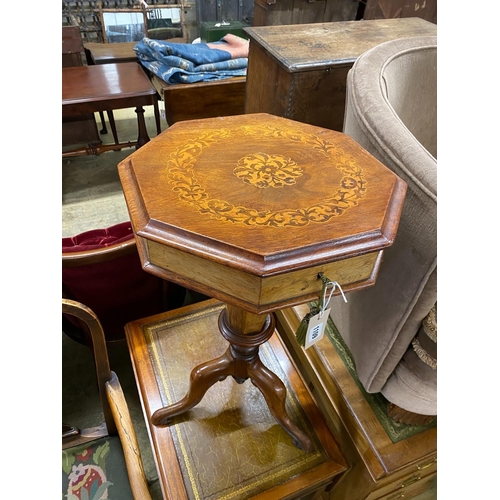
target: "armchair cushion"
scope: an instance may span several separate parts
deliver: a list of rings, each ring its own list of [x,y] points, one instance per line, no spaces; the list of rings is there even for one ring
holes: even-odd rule
[[[134,238],[134,234],[130,222],[123,222],[104,229],[96,229],[84,232],[72,237],[62,238],[62,249],[63,253],[67,253],[88,251],[110,246],[111,245],[128,241]]]
[[[402,358],[389,378],[382,391],[383,395],[389,400],[401,408],[418,408],[418,413],[424,415],[433,415],[437,413],[436,407],[437,379],[436,375],[437,365],[437,323],[430,320],[435,318],[435,308],[433,308],[423,322],[418,332]],[[433,336],[429,330],[429,323],[433,323]]]

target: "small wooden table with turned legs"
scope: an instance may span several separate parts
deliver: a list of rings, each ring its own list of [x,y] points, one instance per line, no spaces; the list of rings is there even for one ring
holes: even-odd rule
[[[222,301],[226,304],[219,317],[219,331],[229,344],[222,356],[192,368],[188,393],[177,402],[156,410],[151,417],[153,425],[166,425],[171,417],[183,413],[197,405],[211,386],[229,376],[241,383],[248,379],[261,391],[273,416],[292,437],[296,446],[307,452],[311,447],[310,439],[288,416],[285,406],[286,389],[282,381],[260,361],[259,347],[271,337],[275,328],[274,311],[318,298],[322,285],[319,273],[340,284],[344,292],[374,285],[384,249],[391,245],[395,237],[406,189],[405,183],[349,137],[341,133],[266,114],[236,116],[179,122],[121,162],[118,168],[144,270]]]
[[[137,141],[119,143],[112,113],[108,115],[115,140],[114,144],[91,146],[63,152],[62,157],[68,157],[89,154],[98,154],[111,150],[117,150],[133,146],[137,149],[150,140],[147,131],[144,115],[144,106],[151,105],[157,106],[157,94],[149,79],[139,63],[135,62],[71,67],[62,68],[62,117],[71,117],[86,113],[102,112],[134,107],[137,115],[138,133]]]

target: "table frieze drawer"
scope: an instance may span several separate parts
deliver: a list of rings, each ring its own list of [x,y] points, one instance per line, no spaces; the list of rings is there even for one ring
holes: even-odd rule
[[[370,281],[374,281],[382,252],[375,252],[291,272],[269,276],[264,278],[185,252],[161,244],[151,240],[144,239],[145,248],[147,255],[148,266],[152,266],[167,279],[173,280],[207,295],[227,301],[228,297],[241,303],[248,302],[247,309],[258,309],[256,312],[263,313],[273,309],[282,302],[288,304],[293,299],[297,305],[320,295],[322,282],[317,279],[319,272],[339,283],[345,291],[354,290],[359,283],[365,288]],[[213,289],[214,281],[218,286]],[[251,305],[259,304],[258,308]]]
[[[374,491],[368,496],[366,500],[385,500],[410,499],[429,488],[432,481],[436,475],[436,469],[431,470],[414,473],[402,479],[387,485]]]

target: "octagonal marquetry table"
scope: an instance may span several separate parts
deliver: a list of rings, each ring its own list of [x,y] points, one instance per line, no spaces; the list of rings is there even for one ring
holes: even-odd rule
[[[143,267],[147,271],[222,301],[226,304],[219,316],[219,331],[229,344],[222,356],[192,368],[188,393],[177,402],[156,410],[151,417],[153,425],[166,425],[169,419],[196,406],[213,384],[231,375],[239,384],[248,379],[261,391],[273,416],[292,437],[295,444],[306,452],[312,446],[309,438],[289,417],[285,408],[286,389],[282,381],[260,361],[259,348],[275,331],[274,311],[318,298],[322,288],[321,273],[340,284],[345,292],[374,285],[383,251],[394,242],[407,185],[349,137],[341,133],[266,114],[248,114],[236,116],[178,122],[123,161],[118,168]]]

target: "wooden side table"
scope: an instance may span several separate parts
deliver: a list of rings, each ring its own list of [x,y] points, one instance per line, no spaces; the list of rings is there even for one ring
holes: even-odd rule
[[[93,42],[84,43],[84,48],[88,63],[92,65],[121,63],[126,62],[139,62],[133,47],[138,43],[135,42],[101,43]],[[154,105],[155,122],[157,130],[157,135],[161,133],[160,113],[157,100]],[[118,142],[115,129],[113,130],[115,142]],[[105,127],[103,116],[101,114],[101,119]],[[110,124],[112,124],[113,119],[111,115],[110,120]],[[149,73],[144,67],[142,69]],[[151,79],[152,75],[148,75]]]
[[[231,375],[240,384],[249,379],[262,393],[272,414],[302,450],[311,450],[311,440],[290,418],[285,408],[286,390],[283,382],[259,359],[259,347],[271,338],[275,328],[274,311],[318,297],[321,291],[320,273],[341,285],[345,292],[374,284],[383,250],[392,244],[395,237],[406,189],[405,183],[346,135],[266,114],[250,114],[237,116],[179,122],[119,164],[118,169],[144,269],[226,303],[218,322],[220,333],[229,342],[225,354],[192,369],[190,387],[183,399],[155,411],[150,418],[154,425],[166,425],[171,418],[196,406],[211,386]]]
[[[138,63],[120,63],[101,65],[62,68],[62,117],[133,107],[136,109],[138,124],[138,138],[136,143],[117,143],[110,145],[99,145],[62,153],[62,157],[86,154],[97,154],[109,150],[115,150],[133,146],[139,148],[149,140],[145,122],[143,105],[154,105],[157,101],[156,90]]]
[[[250,384],[239,385],[230,377],[211,387],[203,401],[186,416],[174,417],[169,426],[157,426],[152,423],[152,416],[158,409],[182,396],[189,386],[189,373],[192,366],[203,362],[206,358],[224,352],[226,342],[218,332],[218,317],[225,307],[221,302],[212,299],[189,306],[132,322],[126,325],[127,340],[164,499],[169,500],[195,499],[200,500],[218,499],[247,500],[311,499],[313,493],[315,499],[324,498],[321,493],[330,490],[345,473],[347,466],[337,444],[296,369],[290,360],[279,338],[274,334],[261,348],[261,360],[282,378],[287,388],[285,401],[287,409],[311,439],[311,450],[307,453],[294,446],[291,437],[274,420],[257,388]]]
[[[245,113],[268,113],[342,132],[345,104],[347,74],[358,56],[376,45],[398,38],[426,35],[437,35],[437,26],[420,18],[399,18],[364,21],[346,21],[310,24],[253,27],[244,29],[250,40],[246,90]]]
[[[111,64],[127,62],[137,62],[137,55],[133,49],[137,42],[105,43],[89,42],[84,44],[84,47],[88,62],[95,65],[104,64]]]
[[[355,369],[352,357],[338,335],[334,336],[333,327],[321,341],[306,350],[298,346],[294,337],[301,319],[308,309],[306,304],[281,310],[277,314],[277,328],[290,356],[301,369],[301,374],[319,406],[350,467],[331,491],[331,498],[355,500],[384,500],[410,499],[431,487],[437,476],[437,426],[410,426],[391,421],[382,407],[374,404],[375,394],[367,395],[354,373]]]

